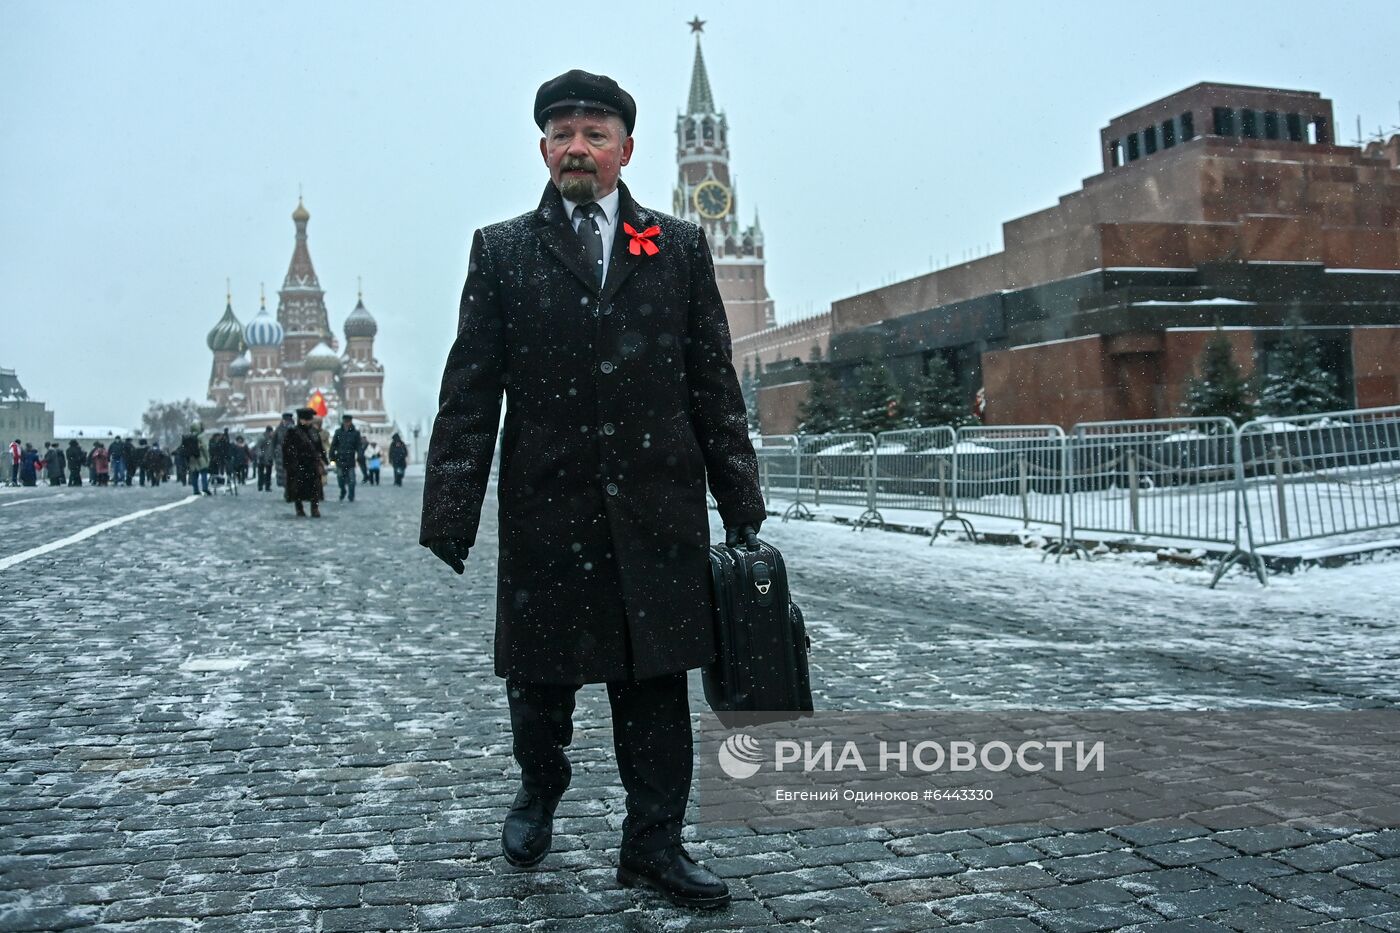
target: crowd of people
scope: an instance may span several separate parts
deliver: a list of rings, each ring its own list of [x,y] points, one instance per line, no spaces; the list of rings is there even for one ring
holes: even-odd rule
[[[52,486],[84,486],[83,472],[86,467],[88,485],[107,486],[158,485],[169,477],[174,460],[157,442],[151,442],[144,438],[126,439],[118,436],[108,445],[98,440],[86,451],[78,440],[70,439],[66,447],[57,442],[45,442],[43,452],[17,438],[9,444],[9,486],[37,486],[43,481]]]
[[[311,412],[304,425],[294,422],[292,412],[284,413],[277,428],[269,427],[251,444],[243,433],[234,434],[227,428],[206,435],[203,425],[195,421],[172,450],[164,450],[159,442],[140,437],[115,437],[109,445],[97,440],[86,450],[76,438],[68,441],[66,447],[58,442],[45,442],[43,452],[16,437],[9,445],[9,486],[78,486],[86,484],[98,486],[157,486],[173,477],[181,485],[188,483],[195,495],[213,495],[209,486],[243,486],[253,477],[259,492],[284,488],[287,500],[296,502],[298,515],[302,513],[301,499],[313,502],[313,515],[318,513],[308,488],[292,489],[287,480],[288,435],[305,427],[292,442],[298,456],[304,447],[325,466],[333,464],[341,499],[354,501],[356,483],[379,485],[382,461],[388,459],[395,486],[402,486],[408,460],[408,447],[396,432],[385,453],[357,430],[350,415],[343,416],[341,425],[332,436],[321,425],[321,418],[310,408],[297,413]],[[317,471],[317,492],[325,481],[326,469]]]

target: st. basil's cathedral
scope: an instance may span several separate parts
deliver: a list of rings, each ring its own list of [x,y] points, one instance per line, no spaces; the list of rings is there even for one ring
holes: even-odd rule
[[[360,295],[356,305],[344,321],[345,351],[330,326],[324,295],[309,254],[307,228],[310,215],[300,198],[291,218],[295,225],[295,243],[290,265],[278,296],[277,316],[270,315],[263,298],[258,314],[244,326],[235,315],[230,296],[223,315],[208,334],[207,344],[213,355],[207,402],[202,409],[206,427],[249,433],[280,423],[282,413],[306,406],[325,410],[326,423],[332,427],[343,414],[350,414],[365,437],[385,445],[394,428],[386,414],[383,395],[384,367],[374,356],[373,345],[378,327]]]

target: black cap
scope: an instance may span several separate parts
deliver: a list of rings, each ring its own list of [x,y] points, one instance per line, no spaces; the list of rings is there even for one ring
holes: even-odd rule
[[[535,94],[534,119],[542,132],[550,112],[560,108],[594,110],[617,115],[623,120],[628,136],[632,134],[635,123],[636,107],[634,99],[611,78],[575,69],[543,83]]]
[[[316,415],[316,411],[309,407],[297,408],[296,413],[297,417],[301,419],[308,419],[312,418]]]

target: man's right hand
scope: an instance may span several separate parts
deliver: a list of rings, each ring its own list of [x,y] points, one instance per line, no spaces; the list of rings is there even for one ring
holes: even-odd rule
[[[465,539],[451,538],[440,538],[429,541],[428,546],[432,553],[454,570],[459,575],[463,574],[465,567],[464,563],[469,553],[469,546]]]

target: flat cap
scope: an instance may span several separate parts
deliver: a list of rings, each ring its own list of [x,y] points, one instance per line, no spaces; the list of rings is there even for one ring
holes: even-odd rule
[[[635,123],[636,107],[634,99],[611,78],[575,69],[545,82],[537,91],[534,108],[535,121],[542,131],[551,111],[564,108],[594,110],[617,115],[623,120],[628,136],[632,134]]]

